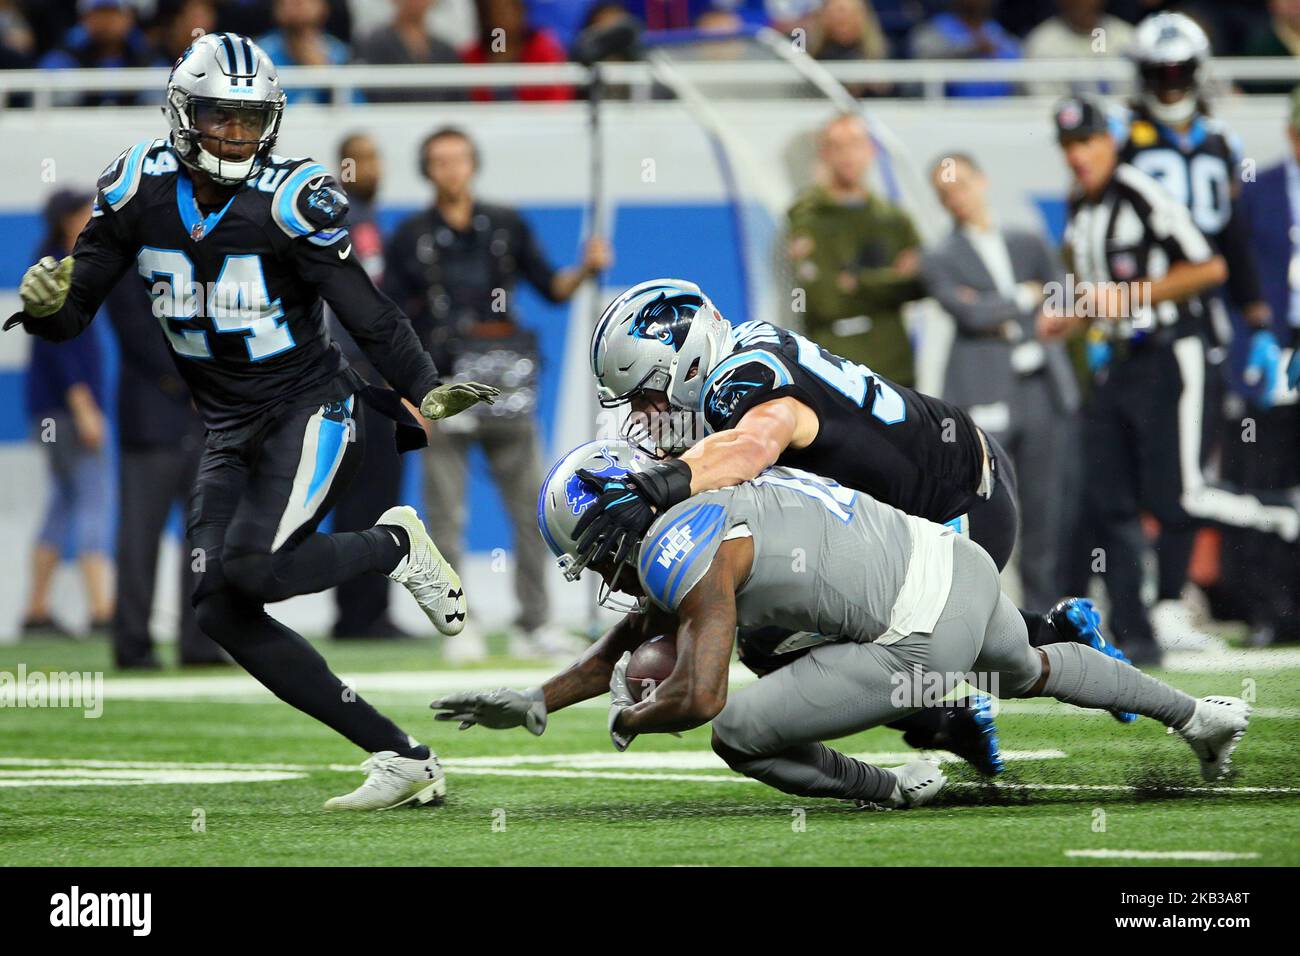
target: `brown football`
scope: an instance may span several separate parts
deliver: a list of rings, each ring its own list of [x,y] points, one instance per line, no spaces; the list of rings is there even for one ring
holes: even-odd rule
[[[633,652],[627,671],[627,677],[629,688],[635,700],[643,700],[672,673],[676,663],[676,649],[673,635],[661,635],[645,642]]]

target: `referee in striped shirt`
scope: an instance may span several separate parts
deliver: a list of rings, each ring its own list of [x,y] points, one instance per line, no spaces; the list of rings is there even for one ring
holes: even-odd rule
[[[1202,321],[1194,296],[1225,281],[1227,267],[1194,224],[1187,209],[1170,197],[1155,180],[1120,160],[1104,105],[1086,96],[1059,101],[1054,112],[1058,140],[1075,181],[1065,236],[1066,288],[1046,297],[1039,335],[1051,339],[1086,326],[1091,384],[1084,429],[1085,529],[1103,551],[1104,567],[1094,561],[1092,571],[1102,571],[1111,603],[1111,630],[1134,664],[1157,664],[1161,657],[1141,595],[1142,559],[1146,546],[1139,518],[1143,510],[1155,516],[1163,530],[1159,559],[1159,600],[1178,600],[1185,581],[1196,522],[1184,505],[1184,492],[1201,484],[1200,443],[1204,380]]]

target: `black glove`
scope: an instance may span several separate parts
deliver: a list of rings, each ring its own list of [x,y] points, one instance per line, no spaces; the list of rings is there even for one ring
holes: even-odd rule
[[[621,477],[600,477],[587,470],[577,470],[577,476],[601,490],[597,501],[586,510],[575,527],[577,553],[587,558],[589,563],[601,546],[616,539],[638,541],[650,527],[658,515],[690,496],[691,472],[689,465],[679,460],[670,460],[640,472],[631,472]]]

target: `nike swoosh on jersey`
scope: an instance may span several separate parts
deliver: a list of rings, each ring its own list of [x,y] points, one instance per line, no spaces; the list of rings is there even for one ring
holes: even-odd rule
[[[338,252],[339,259],[346,259],[350,252],[352,247],[352,243],[349,243],[346,248]]]
[[[306,188],[310,190],[314,190],[322,186],[326,180],[326,176],[322,175],[316,179],[307,183]]]

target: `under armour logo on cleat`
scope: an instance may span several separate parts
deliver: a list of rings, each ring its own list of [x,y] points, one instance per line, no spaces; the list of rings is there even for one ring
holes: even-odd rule
[[[465,613],[459,611],[452,614],[445,615],[446,622],[449,623],[453,621],[465,621]]]

